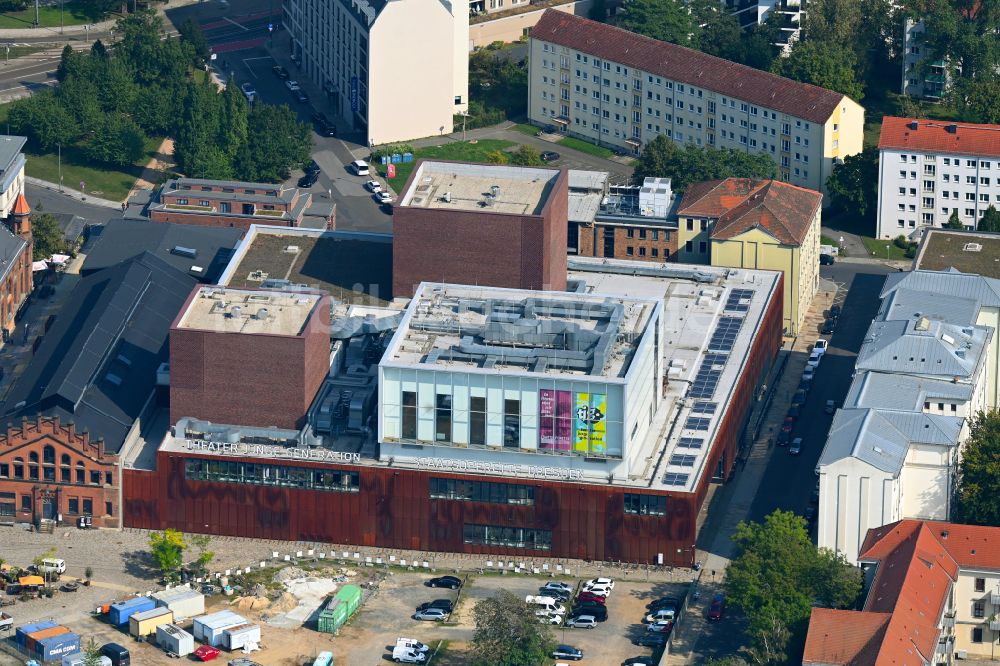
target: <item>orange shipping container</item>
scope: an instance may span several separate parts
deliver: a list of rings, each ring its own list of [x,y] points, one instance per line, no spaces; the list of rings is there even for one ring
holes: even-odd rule
[[[26,646],[30,652],[34,653],[36,645],[39,641],[50,637],[69,633],[69,629],[64,626],[57,626],[51,628],[40,630],[27,635],[26,642]]]

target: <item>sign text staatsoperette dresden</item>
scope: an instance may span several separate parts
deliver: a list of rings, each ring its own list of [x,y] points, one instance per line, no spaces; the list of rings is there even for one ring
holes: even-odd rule
[[[186,449],[191,451],[231,456],[243,456],[311,461],[318,462],[359,463],[361,459],[360,453],[332,451],[324,449],[302,449],[269,445],[213,442],[205,440],[186,440]]]
[[[464,473],[515,476],[525,476],[531,478],[574,481],[572,480],[582,480],[583,476],[581,470],[528,465],[473,461],[454,459],[424,457],[416,459],[419,468]]]

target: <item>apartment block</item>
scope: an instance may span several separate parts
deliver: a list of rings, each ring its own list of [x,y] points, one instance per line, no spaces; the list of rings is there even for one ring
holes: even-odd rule
[[[924,229],[944,226],[955,212],[966,229],[974,230],[981,217],[990,206],[1000,208],[1000,125],[975,124],[893,117],[884,117],[880,137],[879,193],[877,231],[879,238],[893,238],[902,234],[916,239]]]
[[[806,13],[805,6],[806,0],[726,0],[726,6],[735,17],[744,30],[750,29],[769,20],[777,20],[780,28],[779,34],[774,45],[787,51],[799,39],[802,23]]]
[[[925,40],[927,28],[923,21],[915,21],[910,18],[905,18],[903,24],[903,40],[901,93],[930,101],[939,101],[948,89],[951,81],[949,62],[943,59],[928,60],[929,52]]]
[[[293,57],[300,62],[303,75],[321,87],[341,117],[348,119],[351,130],[364,132],[369,146],[449,133],[453,130],[453,116],[468,109],[469,0],[389,2],[385,0],[286,0],[284,4],[284,24],[292,38]]]
[[[677,142],[767,154],[778,164],[781,180],[821,192],[836,162],[862,151],[864,108],[846,96],[590,20],[549,9],[531,32],[529,51],[529,119],[562,132],[636,155],[657,136],[664,135]]]

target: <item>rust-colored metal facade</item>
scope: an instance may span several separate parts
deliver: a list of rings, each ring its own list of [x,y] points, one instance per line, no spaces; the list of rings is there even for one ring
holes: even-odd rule
[[[371,547],[473,553],[495,556],[544,556],[646,563],[655,562],[661,553],[665,564],[687,567],[694,563],[697,516],[713,476],[706,472],[693,493],[665,492],[618,486],[464,475],[366,465],[336,465],[295,461],[291,465],[359,471],[359,492],[326,492],[185,479],[185,458],[219,459],[211,456],[159,451],[156,471],[124,470],[123,486],[125,526],[150,529],[175,528],[184,531],[259,538],[354,544]],[[779,280],[717,436],[707,468],[728,479],[754,394],[782,343],[782,300]],[[535,488],[533,506],[498,504],[430,498],[430,477],[527,484]],[[463,543],[464,523],[552,530],[552,550],[534,551]],[[665,517],[630,515],[623,511],[626,492],[667,496]],[[274,465],[277,461],[249,458],[240,460]]]

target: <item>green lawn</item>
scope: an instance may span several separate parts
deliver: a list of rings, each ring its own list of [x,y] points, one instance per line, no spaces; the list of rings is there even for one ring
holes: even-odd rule
[[[821,234],[821,245],[829,245],[835,247],[839,245],[837,240]]]
[[[486,139],[477,141],[448,143],[444,145],[418,149],[414,149],[414,162],[396,164],[396,177],[388,181],[389,185],[398,193],[409,177],[416,164],[416,159],[425,158],[483,163],[487,161],[487,155],[491,152],[499,150],[503,151],[516,145],[511,141],[492,139]],[[380,175],[386,177],[386,167],[380,164],[375,164]]]
[[[71,0],[64,3],[61,12],[59,4],[39,7],[39,19],[41,27],[55,27],[95,23],[105,19],[104,15],[95,11],[91,4],[85,0]],[[33,25],[35,18],[35,11],[33,3],[29,8],[21,11],[0,13],[0,28],[29,28]]]
[[[905,255],[905,250],[901,249],[890,240],[880,240],[865,236],[860,237],[870,256],[874,258],[882,259],[901,260],[899,261],[909,260]],[[887,256],[887,245],[889,247]]]
[[[607,159],[614,155],[614,151],[582,140],[575,137],[566,137],[558,141],[559,144],[575,150],[589,154],[600,158]]]
[[[133,166],[116,168],[97,165],[90,163],[77,146],[65,147],[62,152],[62,173],[64,186],[79,191],[81,180],[86,184],[85,193],[114,201],[124,200],[140,175],[145,165],[154,154],[162,141],[160,137],[149,137],[146,144],[146,155]],[[26,175],[59,184],[59,166],[57,153],[38,154],[26,149],[27,164]]]
[[[520,123],[512,126],[510,129],[531,136],[536,136],[540,129],[533,125],[525,123]]]

